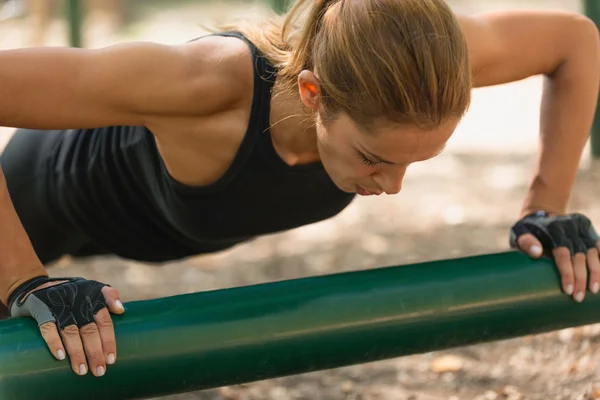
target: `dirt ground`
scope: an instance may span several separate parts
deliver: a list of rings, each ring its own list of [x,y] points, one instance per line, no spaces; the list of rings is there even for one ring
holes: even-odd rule
[[[536,77],[520,82],[475,91],[473,106],[444,153],[433,160],[415,165],[409,169],[403,190],[399,195],[357,199],[349,208],[333,219],[284,233],[267,236],[219,254],[192,258],[158,267],[114,258],[101,258],[84,261],[62,260],[50,270],[52,275],[77,275],[108,282],[120,289],[124,301],[143,299],[329,273],[474,255],[506,250],[508,229],[515,220],[535,163],[541,79]],[[295,376],[169,397],[163,399],[242,400],[427,400],[562,399],[577,400],[600,399],[600,328],[600,324],[550,333]],[[247,4],[223,6],[184,2],[173,4],[163,10],[146,7],[142,15],[121,30],[112,32],[91,21],[88,27],[90,46],[136,38],[166,42],[184,41],[197,35],[199,28],[195,25],[203,18],[228,16],[249,9],[260,10],[260,5]],[[600,224],[599,186],[600,166],[590,159],[587,148],[570,204],[570,210],[586,213],[596,224]],[[450,2],[459,11],[473,12],[504,8],[531,7],[577,10],[576,0],[536,1],[464,1]],[[23,46],[27,24],[20,19],[0,28],[0,46],[4,48]],[[64,25],[56,20],[48,37],[50,45],[63,43]]]

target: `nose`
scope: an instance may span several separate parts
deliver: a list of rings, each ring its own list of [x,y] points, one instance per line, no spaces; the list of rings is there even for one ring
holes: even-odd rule
[[[373,175],[373,179],[386,194],[391,195],[399,193],[401,191],[403,179],[406,172],[407,166],[390,166],[389,170],[377,172]]]

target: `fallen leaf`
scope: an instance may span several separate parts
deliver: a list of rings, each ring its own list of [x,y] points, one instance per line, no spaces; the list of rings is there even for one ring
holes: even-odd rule
[[[431,364],[431,370],[437,373],[452,372],[456,372],[462,369],[464,365],[464,360],[458,356],[452,355],[444,355],[434,359]]]

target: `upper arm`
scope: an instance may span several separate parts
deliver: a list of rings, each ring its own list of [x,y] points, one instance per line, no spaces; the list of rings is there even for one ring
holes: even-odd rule
[[[156,118],[173,116],[178,117],[210,115],[230,107],[238,101],[243,94],[242,88],[248,77],[241,70],[240,51],[233,46],[224,46],[222,41],[201,40],[175,46],[142,42],[121,44],[99,49],[53,48],[35,48],[0,52],[0,125],[44,129],[79,128],[113,125],[143,125]]]
[[[580,14],[556,11],[525,11],[519,10],[488,13],[475,16],[459,16],[469,48],[473,73],[473,87],[488,86],[510,82],[541,74],[550,75],[564,62],[569,52],[577,47],[577,40],[581,40],[580,32],[597,32],[595,24]]]

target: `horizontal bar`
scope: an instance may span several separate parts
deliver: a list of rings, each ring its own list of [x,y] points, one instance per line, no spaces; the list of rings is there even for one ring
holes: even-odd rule
[[[203,292],[127,303],[125,316],[114,316],[118,345],[118,363],[108,367],[105,377],[77,376],[70,370],[68,362],[54,360],[47,350],[31,318],[17,318],[0,321],[0,398],[4,400],[23,399],[142,399],[321,370],[543,332],[600,321],[600,296],[588,295],[581,305],[561,293],[556,267],[548,260],[533,260],[518,252],[503,253],[343,273]]]

